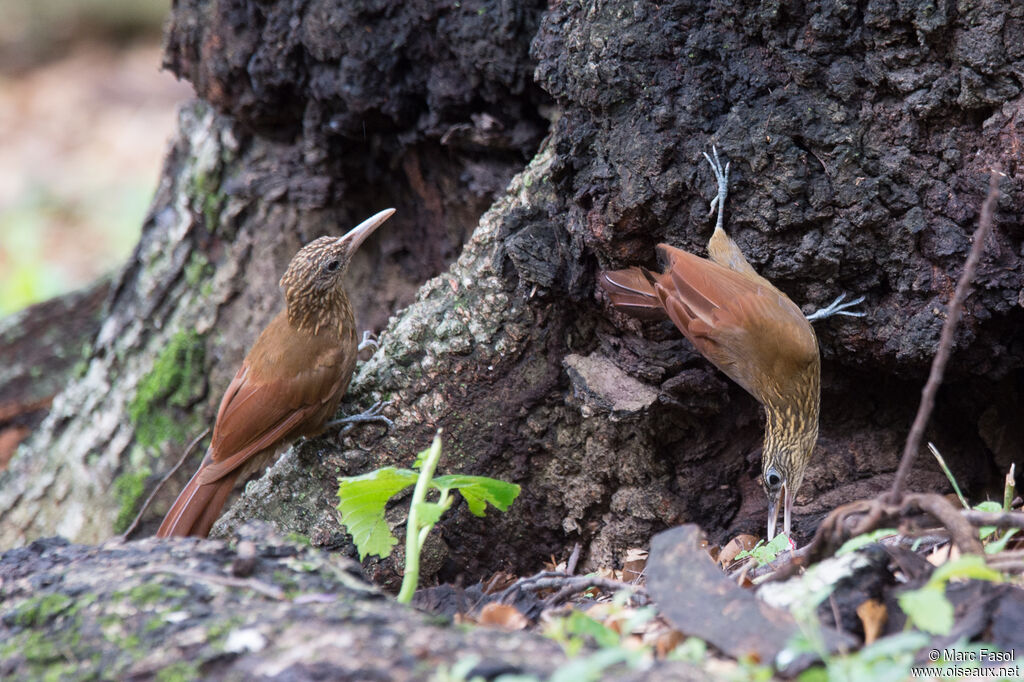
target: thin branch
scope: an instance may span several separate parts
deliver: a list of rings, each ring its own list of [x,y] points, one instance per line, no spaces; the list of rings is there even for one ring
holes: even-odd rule
[[[574,546],[574,547],[567,562],[566,570],[566,574],[570,575],[574,575],[581,553],[581,545],[578,541]]]
[[[125,532],[121,536],[123,540],[128,540],[133,533],[137,528],[143,516],[151,504],[157,494],[165,484],[181,467],[201,440],[205,438],[211,430],[207,427],[203,432],[189,443],[178,461],[170,470],[159,482],[147,498],[132,523]]]
[[[572,576],[556,571],[545,571],[532,576],[520,579],[514,584],[500,593],[497,600],[500,603],[509,603],[517,592],[524,590],[558,589],[558,592],[544,601],[544,608],[550,608],[562,602],[572,595],[595,587],[610,592],[616,592],[623,589],[630,591],[634,598],[644,594],[643,588],[625,583],[596,576]]]
[[[1024,529],[1024,513],[1018,512],[986,512],[974,510],[966,510],[961,513],[968,522],[975,526],[994,526],[998,528],[1019,528]]]
[[[901,501],[904,486],[933,407],[936,393],[942,380],[945,368],[951,353],[955,332],[964,302],[970,292],[973,279],[992,225],[992,216],[999,194],[998,181],[1002,174],[998,164],[992,168],[988,195],[982,207],[978,228],[973,237],[973,243],[954,293],[947,308],[947,316],[942,329],[939,343],[914,421],[907,439],[900,463],[889,496],[891,502],[897,504]]]
[[[613,593],[623,590],[629,591],[634,599],[645,594],[643,590],[634,585],[630,585],[622,582],[598,577],[578,576],[567,576],[564,580],[560,581],[551,580],[551,587],[557,586],[556,582],[564,585],[558,592],[544,600],[544,608],[553,608],[559,605],[575,594],[586,591],[592,588],[596,588]]]

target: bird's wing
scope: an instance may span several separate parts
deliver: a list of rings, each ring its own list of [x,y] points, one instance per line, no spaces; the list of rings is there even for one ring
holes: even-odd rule
[[[665,273],[656,276],[655,290],[670,318],[704,356],[763,403],[766,391],[779,392],[778,380],[797,376],[818,361],[817,343],[809,323],[792,301],[761,277],[754,278],[662,243],[659,247],[669,264]]]
[[[321,416],[324,406],[346,389],[352,372],[339,348],[334,352],[320,352],[316,364],[286,378],[257,377],[251,372],[249,359],[244,363],[229,386],[220,405],[210,448],[212,456],[200,475],[200,483],[212,482],[233,471],[255,454],[273,446],[278,442],[311,426],[309,420]]]

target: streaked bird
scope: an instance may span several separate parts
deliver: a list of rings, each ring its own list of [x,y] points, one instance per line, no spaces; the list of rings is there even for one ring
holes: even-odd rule
[[[210,446],[199,468],[177,498],[157,532],[157,537],[194,535],[206,537],[237,481],[259,471],[295,439],[319,435],[328,425],[346,391],[355,367],[358,349],[354,313],[342,283],[352,255],[369,235],[395,212],[389,208],[374,215],[341,237],[321,237],[302,248],[293,258],[280,282],[287,305],[258,336],[221,400]],[[370,411],[339,422],[384,419]]]
[[[863,301],[862,297],[844,304],[842,295],[827,308],[806,317],[789,297],[756,272],[723,227],[729,165],[722,169],[716,149],[713,160],[705,153],[718,181],[718,194],[711,205],[718,210],[717,225],[708,243],[709,260],[665,244],[656,245],[665,270],[658,274],[641,267],[602,272],[598,278],[615,308],[644,319],[670,319],[701,354],[760,402],[766,411],[766,425],[762,458],[762,483],[769,498],[768,539],[775,535],[779,504],[782,500],[785,534],[790,534],[793,500],[800,486],[818,436],[820,400],[820,358],[816,337],[809,321],[838,314],[861,316],[846,309]]]

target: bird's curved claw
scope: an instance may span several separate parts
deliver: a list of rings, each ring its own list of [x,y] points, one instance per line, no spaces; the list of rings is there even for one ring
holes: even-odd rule
[[[383,424],[386,430],[390,430],[394,425],[390,419],[381,414],[382,409],[390,404],[390,401],[378,401],[365,411],[361,413],[332,421],[327,424],[325,430],[340,426],[342,427],[338,434],[339,438],[349,432],[356,424],[377,422]]]
[[[360,352],[366,348],[372,348],[375,353],[379,348],[380,344],[374,333],[369,330],[364,330],[362,339],[357,348],[357,352]]]
[[[859,311],[851,311],[849,309],[861,303],[865,300],[865,296],[860,296],[852,300],[844,302],[846,294],[842,293],[829,305],[806,316],[808,321],[812,322],[825,319],[829,317],[840,315],[854,317],[864,317],[866,313]]]

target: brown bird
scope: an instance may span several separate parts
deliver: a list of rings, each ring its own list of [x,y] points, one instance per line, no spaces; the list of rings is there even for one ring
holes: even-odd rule
[[[601,273],[599,280],[617,309],[648,320],[668,317],[705,357],[760,402],[765,407],[766,425],[762,458],[762,482],[769,498],[768,539],[774,537],[779,503],[783,499],[785,534],[790,534],[792,505],[817,439],[820,398],[820,359],[816,337],[809,321],[837,314],[861,316],[845,309],[862,301],[863,297],[843,304],[843,295],[826,308],[808,317],[783,293],[756,272],[723,228],[723,215],[728,183],[728,163],[723,172],[715,149],[713,161],[705,154],[715,173],[719,187],[711,208],[718,204],[717,226],[708,244],[709,261],[663,243],[656,246],[667,268],[661,274],[639,267]]]
[[[355,366],[358,346],[353,311],[342,282],[351,258],[363,241],[395,211],[389,208],[368,219],[341,237],[321,237],[302,248],[293,258],[280,282],[287,306],[262,331],[221,399],[210,446],[199,468],[177,498],[157,532],[157,537],[194,535],[207,536],[239,477],[243,480],[266,465],[294,439],[319,435],[327,426],[348,386]],[[338,422],[383,419],[370,411]]]

